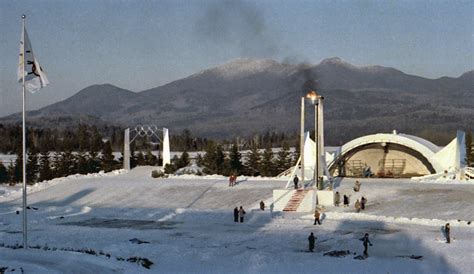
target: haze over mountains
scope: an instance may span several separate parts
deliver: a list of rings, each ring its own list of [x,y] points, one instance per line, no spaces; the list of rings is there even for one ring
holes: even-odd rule
[[[265,59],[238,59],[217,67],[205,70],[162,86],[136,93],[109,84],[89,86],[68,99],[28,113],[28,124],[42,127],[73,126],[78,123],[111,124],[133,127],[137,124],[154,124],[160,127],[168,127],[173,133],[188,128],[198,136],[219,137],[246,136],[267,131],[297,133],[299,129],[300,97],[313,89],[324,96],[326,139],[331,144],[339,144],[363,134],[391,131],[395,129],[401,132],[419,135],[429,135],[431,131],[454,136],[456,129],[472,130],[474,126],[474,71],[467,72],[457,78],[445,77],[437,79],[429,79],[407,74],[393,68],[378,66],[355,66],[337,58],[329,58],[316,65],[287,64]],[[0,119],[0,123],[20,123],[20,114],[14,114]],[[311,130],[314,112],[308,101],[307,116],[307,128]]]

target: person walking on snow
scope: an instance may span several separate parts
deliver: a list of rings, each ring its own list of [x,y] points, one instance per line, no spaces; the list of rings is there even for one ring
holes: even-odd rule
[[[355,206],[356,212],[360,212],[361,208],[361,205],[358,198],[355,203]]]
[[[448,223],[447,222],[444,228],[444,230],[446,238],[446,243],[448,243],[449,245],[450,241],[450,224]]]
[[[343,201],[344,207],[348,207],[349,205],[349,197],[346,195],[343,196]]]
[[[366,198],[362,196],[361,201],[361,210],[365,210],[365,206],[367,202],[367,199]]]
[[[308,236],[309,246],[309,250],[310,252],[314,252],[315,242],[316,238],[317,239],[314,235],[312,231],[309,237]]]
[[[293,180],[294,184],[294,188],[297,189],[298,188],[298,184],[299,180],[297,176],[298,175],[295,175]]]
[[[236,206],[234,209],[234,222],[238,222],[239,212],[239,210]]]
[[[260,203],[260,208],[263,212],[265,209],[265,202],[264,204],[263,199]]]
[[[316,209],[314,215],[314,219],[315,217],[314,224],[312,225],[316,225],[318,223],[320,225],[321,225],[320,218],[321,214],[320,214],[319,210]]]
[[[335,206],[339,207],[340,203],[340,196],[339,192],[336,192],[335,195],[334,200],[335,202]]]
[[[353,188],[355,192],[359,192],[361,185],[361,183],[357,180],[356,179],[354,186],[354,188]]]
[[[364,253],[363,251],[364,256],[368,257],[368,245],[372,246],[372,244],[369,239],[369,234],[367,233],[365,233],[364,237],[359,240],[363,241],[364,251]]]
[[[238,212],[239,217],[240,219],[240,223],[243,223],[244,221],[244,216],[246,213],[242,206],[240,206],[240,208]]]

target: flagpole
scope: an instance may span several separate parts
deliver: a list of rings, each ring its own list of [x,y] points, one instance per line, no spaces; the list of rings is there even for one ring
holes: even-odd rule
[[[28,248],[27,241],[27,200],[26,177],[26,143],[25,110],[25,98],[26,100],[25,86],[25,31],[26,15],[22,15],[22,19],[23,29],[22,33],[23,49],[23,60],[22,69],[23,73],[22,82],[22,152],[23,158],[22,156],[23,168],[23,248],[26,249]]]

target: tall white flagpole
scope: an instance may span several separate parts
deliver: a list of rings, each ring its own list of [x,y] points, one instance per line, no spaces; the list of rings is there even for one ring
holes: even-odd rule
[[[27,241],[27,200],[26,177],[26,138],[25,115],[26,117],[25,110],[25,99],[26,95],[25,90],[25,44],[25,27],[26,15],[22,15],[23,31],[22,30],[23,52],[22,50],[23,57],[22,72],[23,70],[22,85],[22,151],[23,159],[22,157],[23,167],[23,248],[26,249],[28,248]]]

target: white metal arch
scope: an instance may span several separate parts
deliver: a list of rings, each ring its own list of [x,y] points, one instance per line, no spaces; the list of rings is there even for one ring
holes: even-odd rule
[[[335,157],[333,161],[328,165],[330,170],[340,157],[357,148],[368,144],[385,143],[393,143],[401,145],[414,150],[419,153],[428,160],[433,167],[437,173],[444,170],[438,162],[433,160],[433,156],[440,150],[440,148],[427,140],[412,135],[392,133],[393,134],[383,133],[379,133],[360,137],[348,142],[341,147],[339,155]]]

